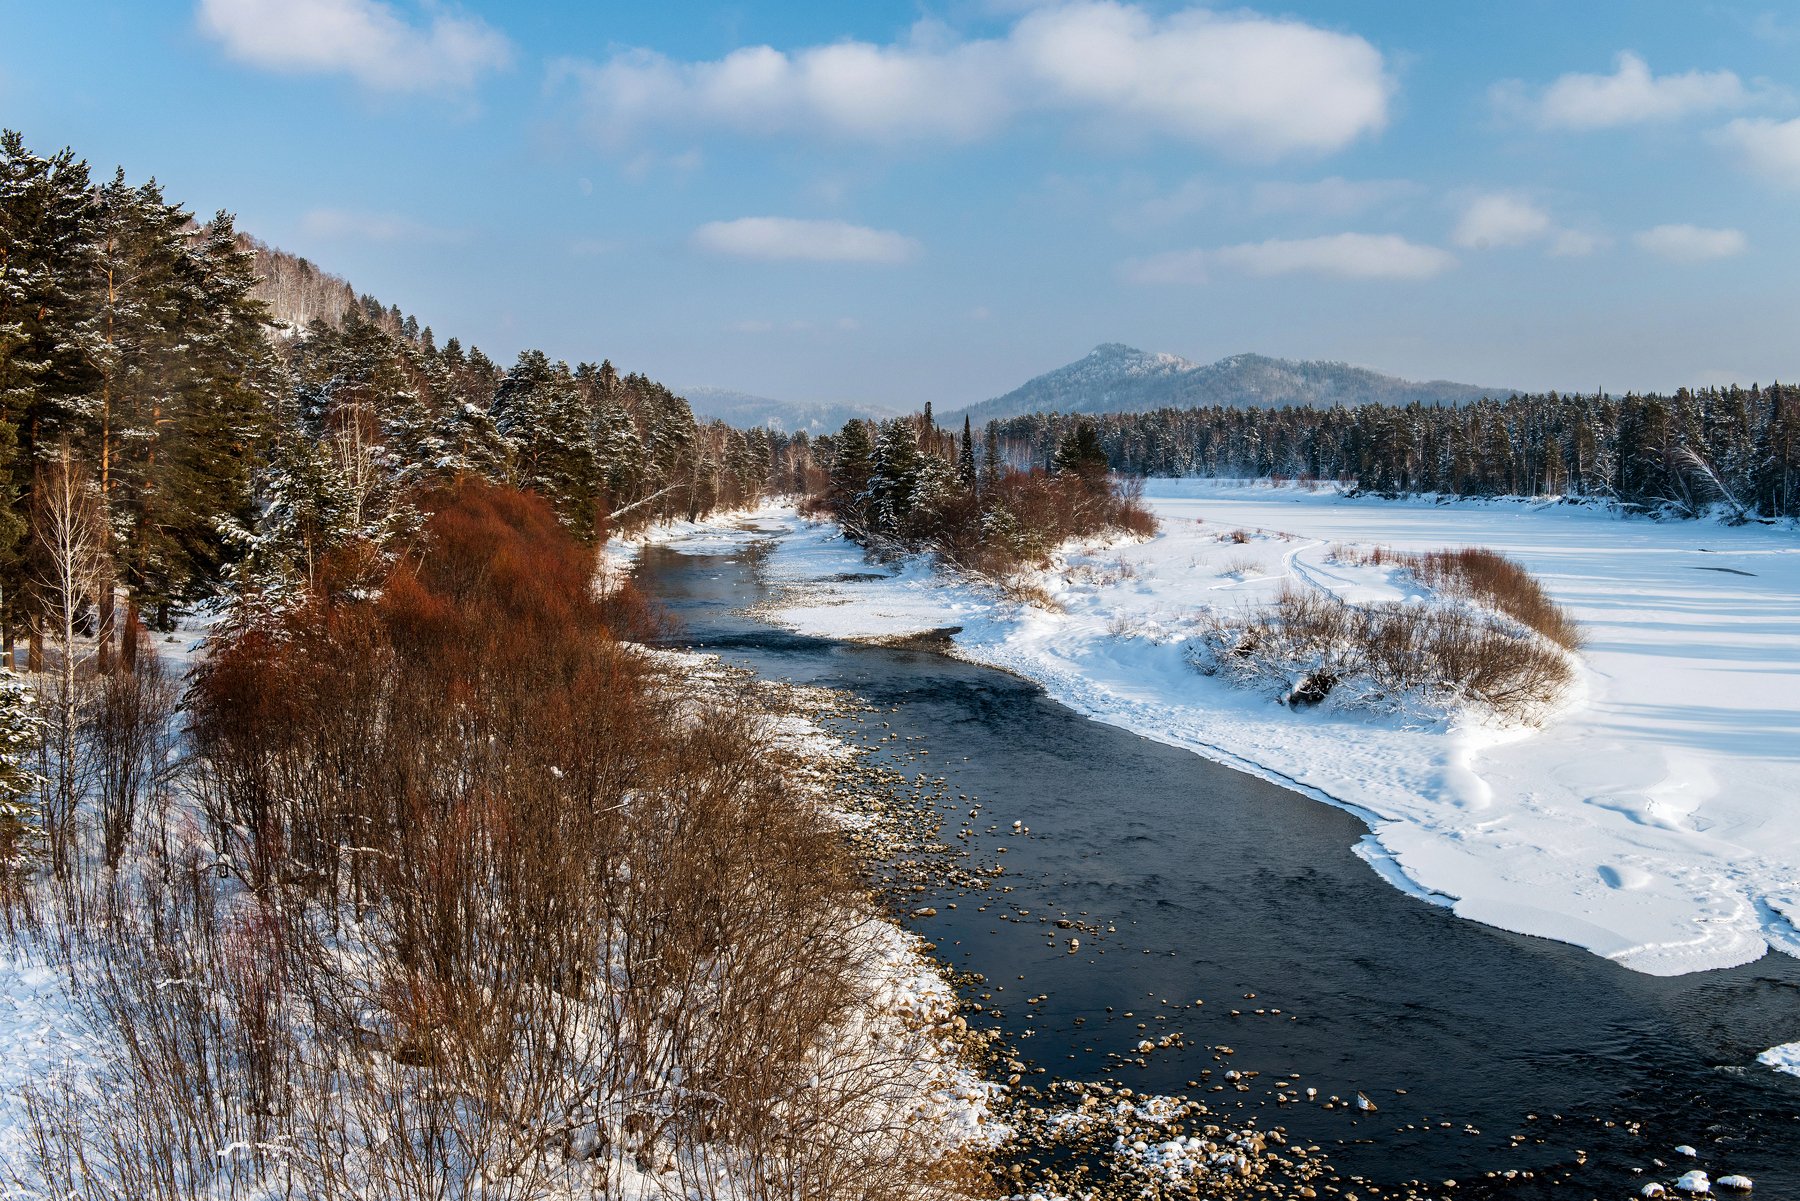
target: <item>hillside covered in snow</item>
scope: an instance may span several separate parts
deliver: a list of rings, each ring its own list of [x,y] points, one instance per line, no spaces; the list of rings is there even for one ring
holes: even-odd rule
[[[1079,360],[1036,377],[1005,394],[948,416],[951,420],[965,413],[976,423],[1036,412],[1113,413],[1221,405],[1264,407],[1382,404],[1465,404],[1487,396],[1505,396],[1509,391],[1441,380],[1413,382],[1342,362],[1289,360],[1248,353],[1234,355],[1209,364],[1197,364],[1174,354],[1145,352],[1117,342],[1100,345]]]

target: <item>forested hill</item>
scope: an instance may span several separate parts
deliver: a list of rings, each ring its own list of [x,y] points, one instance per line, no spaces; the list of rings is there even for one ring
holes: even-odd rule
[[[666,516],[691,517],[759,497],[790,448],[784,434],[698,422],[684,400],[650,378],[619,372],[601,356],[572,366],[527,349],[508,367],[368,297],[314,265],[241,236],[226,212],[201,222],[151,182],[132,183],[121,172],[98,180],[72,151],[40,155],[9,131],[0,145],[0,626],[36,628],[40,620],[44,504],[57,484],[95,532],[85,553],[103,628],[111,629],[113,597],[122,589],[133,612],[210,594],[229,579],[264,596],[297,596],[374,577],[417,526],[414,499],[432,487],[471,475],[539,493],[576,536]]]
[[[1275,407],[1289,405],[1320,407],[1364,404],[1465,404],[1485,396],[1506,395],[1508,391],[1444,381],[1412,382],[1340,362],[1286,360],[1242,353],[1204,366],[1171,354],[1152,354],[1118,343],[1102,344],[1080,360],[1039,376],[1008,393],[949,415],[952,420],[966,412],[976,424],[1036,412],[1100,414],[1211,406]]]
[[[347,280],[326,271],[305,258],[274,248],[247,234],[239,232],[239,248],[252,256],[251,268],[256,280],[250,295],[265,305],[268,316],[278,330],[289,333],[305,333],[316,321],[338,327],[353,311],[399,335],[405,320],[397,308],[386,310],[370,296],[359,297]],[[415,320],[412,333],[415,338],[419,332]]]

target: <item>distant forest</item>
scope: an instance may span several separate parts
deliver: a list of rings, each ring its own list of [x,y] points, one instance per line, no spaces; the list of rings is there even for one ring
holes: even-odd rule
[[[1457,407],[1393,406],[1257,409],[1218,406],[1090,416],[1034,414],[995,423],[999,440],[1015,460],[1048,465],[1074,429],[1090,424],[1113,470],[1131,475],[1278,478],[1342,481],[1378,495],[1434,493],[1461,496],[1569,496],[1603,498],[1630,510],[1689,517],[1720,508],[1736,519],[1800,517],[1800,387],[1772,385],[1677,391],[1674,395],[1519,395]]]

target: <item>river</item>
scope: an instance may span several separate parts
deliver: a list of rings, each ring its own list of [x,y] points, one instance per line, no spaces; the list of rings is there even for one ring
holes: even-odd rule
[[[949,796],[975,798],[974,860],[1004,863],[1008,893],[931,892],[910,905],[938,912],[912,922],[953,968],[986,978],[970,990],[1024,1060],[1045,1070],[1031,1079],[1105,1079],[1149,1092],[1188,1093],[1322,1146],[1339,1169],[1385,1186],[1455,1179],[1459,1196],[1622,1195],[1694,1167],[1754,1177],[1759,1197],[1800,1197],[1800,1080],[1754,1064],[1759,1050],[1794,1037],[1800,1006],[1800,962],[1777,954],[1737,969],[1662,979],[1633,972],[1580,950],[1471,923],[1392,889],[1350,850],[1366,831],[1353,816],[1224,766],[1077,715],[1022,679],[940,655],[797,636],[755,621],[741,610],[770,597],[752,550],[700,555],[652,545],[640,556],[636,582],[678,621],[670,643],[710,652],[771,678],[850,691],[873,711],[841,725],[902,771],[945,776]],[[1131,1062],[1138,1041],[1176,1031],[1186,1043]],[[1071,954],[1056,918],[1081,923],[1081,949]],[[1363,1093],[1377,1109],[1318,1103]],[[1223,1071],[1256,1072],[1242,1092]],[[1310,1087],[1317,1100],[1278,1104]]]

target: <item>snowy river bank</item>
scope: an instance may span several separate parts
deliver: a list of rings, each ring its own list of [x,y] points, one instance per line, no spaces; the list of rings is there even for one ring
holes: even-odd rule
[[[940,657],[786,635],[740,620],[698,623],[700,643],[766,671],[850,687],[918,714],[959,790],[984,797],[1002,832],[1015,817],[1033,831],[1005,852],[1013,911],[953,910],[955,895],[929,898],[940,915],[920,924],[955,964],[987,975],[1042,1002],[1005,1005],[1005,1024],[1050,1076],[1092,1070],[1090,1055],[1127,1057],[1145,1026],[1182,1026],[1188,1046],[1149,1056],[1133,1082],[1162,1091],[1221,1086],[1215,1046],[1232,1045],[1238,1069],[1301,1072],[1327,1096],[1365,1090],[1381,1101],[1382,1152],[1407,1168],[1460,1171],[1501,1158],[1543,1169],[1610,1148],[1607,1171],[1653,1173],[1677,1142],[1692,1143],[1774,1184],[1800,1155],[1795,1082],[1754,1063],[1758,1051],[1800,1033],[1800,970],[1786,955],[1725,971],[1688,956],[1674,978],[1645,974],[1658,960],[1620,956],[1635,972],[1565,947],[1506,935],[1405,898],[1380,881],[1419,886],[1392,867],[1380,878],[1348,851],[1372,852],[1364,825],[1294,795],[1156,745],[1166,741],[1320,796],[1317,780],[1352,777],[1362,761],[1424,794],[1457,732],[1320,713],[1239,749],[1295,757],[1270,769],[1223,742],[1275,724],[1263,699],[1222,692],[1177,661],[1171,644],[1117,632],[1178,618],[1199,559],[1224,527],[1288,529],[1275,560],[1311,542],[1359,540],[1422,548],[1496,540],[1449,527],[1430,509],[1370,506],[1297,496],[1300,517],[1337,514],[1360,531],[1304,530],[1240,508],[1207,516],[1206,533],[1177,507],[1223,502],[1161,497],[1166,534],[1150,545],[1104,549],[1065,564],[1061,614],[1035,613],[912,564],[895,575],[832,535],[773,508],[735,529],[687,530],[675,544],[673,575],[706,595],[675,606],[718,612],[753,601],[787,628],[870,638],[958,626],[957,651],[1043,683],[1048,692]],[[1567,547],[1624,537],[1639,561],[1678,553],[1664,529],[1557,512],[1529,522],[1572,521]],[[1073,956],[1036,926],[1049,917],[1117,925]],[[1281,1114],[1319,1138],[1362,1138],[1353,1115]],[[1604,624],[1596,626],[1593,675],[1630,679],[1615,639]],[[1566,836],[1545,846],[1597,877],[1596,842],[1570,847]],[[1405,821],[1338,799],[1378,833],[1403,833]],[[1735,637],[1773,639],[1765,668],[1780,665],[1780,632],[1738,620]],[[1606,712],[1607,685],[1590,679],[1585,704],[1561,720]],[[1667,602],[1614,581],[1591,587],[1647,607]],[[1567,601],[1569,582],[1508,544]],[[734,558],[751,542],[762,542],[751,584]],[[1080,720],[1056,699],[1156,741]],[[1521,880],[1472,871],[1473,894],[1491,878],[1532,895]],[[1750,533],[1690,527],[1684,534],[1714,542]],[[1290,503],[1254,491],[1235,498],[1242,505]],[[1782,542],[1744,549],[1781,562]],[[1505,815],[1508,797],[1496,792],[1486,820]],[[1765,779],[1782,780],[1777,740]],[[1672,923],[1673,908],[1650,906],[1652,917]],[[1451,1118],[1463,1146],[1438,1131]],[[1512,513],[1471,513],[1497,525]],[[1454,844],[1448,824],[1428,829]]]
[[[1800,717],[1800,541],[1792,531],[1620,520],[1590,509],[1351,501],[1331,493],[1234,487],[1198,481],[1153,481],[1149,498],[1165,529],[1151,542],[1071,552],[1034,581],[1060,604],[1060,613],[1017,604],[910,562],[895,574],[873,568],[831,529],[772,508],[764,519],[779,537],[767,568],[772,580],[796,586],[769,614],[792,630],[831,637],[888,638],[953,626],[958,655],[1022,674],[1083,713],[1278,781],[1355,812],[1372,826],[1362,851],[1390,882],[1474,920],[1583,947],[1645,973],[1674,974],[1753,962],[1769,947],[1800,953],[1791,914],[1800,910]],[[1181,651],[1196,608],[1252,602],[1295,580],[1355,599],[1382,585],[1331,561],[1341,542],[1414,549],[1488,545],[1523,562],[1590,632],[1579,696],[1542,730],[1511,729],[1334,712],[1293,713],[1190,670]],[[1247,530],[1246,545],[1219,535]]]

